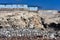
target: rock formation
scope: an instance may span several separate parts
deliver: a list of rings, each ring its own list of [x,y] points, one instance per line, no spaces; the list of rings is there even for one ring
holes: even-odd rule
[[[45,27],[43,27],[42,23],[41,23],[41,18],[40,15],[38,13],[33,13],[33,12],[16,12],[16,13],[6,13],[6,14],[5,13],[1,13],[2,16],[0,16],[0,23],[1,25],[0,26],[3,26],[3,27],[14,27],[16,28],[19,27],[19,28],[40,28],[40,29]],[[4,14],[5,14],[5,15]]]
[[[37,12],[27,11],[0,11],[0,36],[5,37],[6,35],[6,37],[17,36],[33,36],[40,35],[44,36],[48,35],[46,36],[52,38],[52,34],[54,38],[56,33],[57,34],[60,35],[59,32],[60,34],[60,14],[42,14],[41,16],[41,14]],[[58,30],[58,31],[57,32],[57,30]],[[3,35],[4,36],[2,36],[2,35]]]

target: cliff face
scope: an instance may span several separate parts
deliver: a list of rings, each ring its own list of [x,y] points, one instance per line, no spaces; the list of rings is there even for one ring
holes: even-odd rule
[[[14,10],[14,11],[0,11],[0,36],[3,36],[4,37],[6,36],[6,37],[11,37],[11,36],[14,36],[15,37],[15,36],[36,36],[36,35],[42,35],[42,36],[46,36],[47,35],[47,37],[49,37],[52,38],[53,35],[53,38],[55,37],[54,35],[58,33],[59,36],[60,36],[60,14],[41,14],[37,12],[33,12],[33,11],[27,11],[26,9],[25,11],[20,11],[21,10],[17,11],[17,10]],[[55,30],[57,30],[55,31]],[[56,32],[57,31],[57,33]],[[58,31],[57,31],[58,30]]]
[[[59,19],[60,21],[60,14],[56,13],[58,14],[52,14],[54,13],[48,14],[40,14],[40,12],[38,13],[30,11],[32,12],[30,12],[26,10],[27,11],[19,11],[21,10],[17,11],[16,10],[14,11],[0,11],[0,26],[5,27],[10,27],[19,28],[17,27],[22,28],[35,28],[42,29],[40,28],[44,29],[50,26],[51,25],[52,26],[54,26],[50,24],[53,23],[57,24],[56,25],[60,23]]]
[[[37,13],[25,11],[20,11],[22,12],[14,12],[6,13],[8,12],[2,13],[4,12],[0,13],[1,16],[0,17],[1,25],[0,26],[7,27],[7,26],[10,27],[8,26],[13,27],[26,28],[44,28],[41,22],[41,18],[39,14]]]
[[[48,29],[50,26],[52,30],[52,28],[55,30],[60,30],[60,26],[59,28],[60,24],[60,13],[56,12],[58,13],[51,13],[51,15],[48,11],[47,13],[49,14],[47,14],[41,13],[43,14],[39,13],[40,15],[44,20],[45,21],[43,21],[45,25]]]

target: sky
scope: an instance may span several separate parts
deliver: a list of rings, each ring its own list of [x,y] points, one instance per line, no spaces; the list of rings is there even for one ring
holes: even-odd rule
[[[38,9],[47,10],[60,10],[60,0],[0,0],[0,4],[26,4],[30,6],[38,6],[40,8]]]

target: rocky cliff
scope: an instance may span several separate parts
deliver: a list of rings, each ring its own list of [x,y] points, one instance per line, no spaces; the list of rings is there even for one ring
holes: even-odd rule
[[[43,15],[39,14],[41,13],[30,11],[25,10],[27,11],[22,11],[18,10],[20,11],[14,10],[16,11],[0,11],[0,37],[1,35],[10,37],[13,36],[24,36],[28,35],[28,36],[41,35],[45,36],[46,35],[51,38],[52,38],[52,34],[54,39],[55,36],[53,35],[57,34],[60,35],[60,14],[59,13],[55,14],[41,14]],[[57,33],[56,34],[56,32],[57,32]]]

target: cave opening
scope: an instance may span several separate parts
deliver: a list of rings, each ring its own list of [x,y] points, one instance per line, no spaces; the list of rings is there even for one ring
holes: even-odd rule
[[[0,29],[4,27],[2,26],[0,26]]]
[[[48,25],[51,29],[52,28],[55,30],[60,30],[60,23],[56,24],[57,23],[51,23]]]

